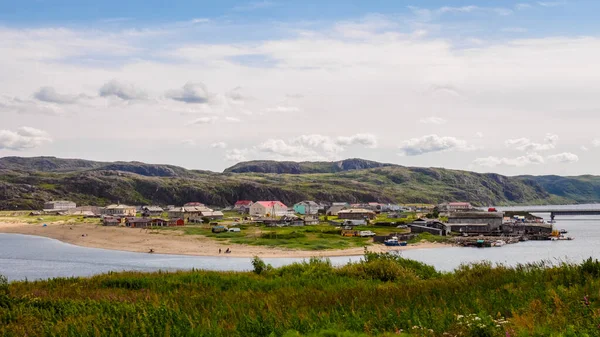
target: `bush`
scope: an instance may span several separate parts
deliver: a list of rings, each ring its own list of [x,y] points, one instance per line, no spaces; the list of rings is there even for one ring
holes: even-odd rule
[[[590,256],[581,266],[581,270],[582,274],[586,274],[596,278],[600,276],[600,261],[596,260],[593,260]]]
[[[391,263],[395,264],[413,272],[418,277],[422,279],[427,279],[439,277],[441,273],[437,271],[434,267],[418,261],[403,258],[401,256],[390,253],[372,253],[366,252],[364,257],[366,263],[383,260],[393,262]]]
[[[272,269],[272,265],[267,265],[264,261],[257,256],[255,256],[252,261],[253,269],[254,267],[253,272],[259,275],[266,271],[268,271]]]
[[[0,274],[0,295],[7,294],[8,294],[8,282],[7,278],[3,275]]]

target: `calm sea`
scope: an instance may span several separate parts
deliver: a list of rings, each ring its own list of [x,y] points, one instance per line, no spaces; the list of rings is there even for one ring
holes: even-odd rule
[[[12,280],[31,280],[58,277],[89,276],[110,271],[122,271],[126,270],[145,271],[203,269],[210,270],[241,271],[251,269],[251,258],[217,257],[197,257],[126,252],[80,247],[60,242],[56,240],[39,237],[14,234],[0,234],[0,273]],[[461,264],[486,260],[495,263],[514,264],[546,260],[554,262],[566,261],[578,262],[589,257],[600,258],[600,217],[582,216],[563,220],[559,219],[555,225],[557,229],[565,229],[576,239],[572,241],[531,241],[494,248],[471,248],[457,247],[413,250],[401,252],[402,256],[434,265],[438,270],[449,271]],[[270,258],[264,260],[274,266],[280,266],[304,260],[299,258]],[[339,265],[359,260],[360,256],[351,257],[331,257],[332,264]]]

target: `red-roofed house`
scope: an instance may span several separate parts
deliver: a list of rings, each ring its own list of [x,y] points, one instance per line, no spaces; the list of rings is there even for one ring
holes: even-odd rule
[[[267,216],[282,216],[288,214],[288,207],[280,201],[258,201],[250,205],[250,216],[260,216],[262,217]]]
[[[238,200],[234,205],[233,210],[240,211],[244,211],[248,210],[253,202],[250,200]]]

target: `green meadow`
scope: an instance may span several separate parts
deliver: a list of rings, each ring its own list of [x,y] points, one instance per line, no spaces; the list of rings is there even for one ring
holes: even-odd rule
[[[254,271],[244,272],[223,272],[199,271],[143,273],[135,272],[111,273],[90,278],[62,278],[49,280],[8,283],[0,281],[0,336],[303,336],[470,336],[475,337],[498,336],[600,336],[600,262],[590,259],[580,264],[551,265],[544,263],[521,265],[515,267],[495,266],[485,263],[463,266],[450,273],[440,273],[432,267],[393,255],[366,254],[364,261],[334,268],[327,260],[314,259],[274,269],[257,258],[253,260]]]

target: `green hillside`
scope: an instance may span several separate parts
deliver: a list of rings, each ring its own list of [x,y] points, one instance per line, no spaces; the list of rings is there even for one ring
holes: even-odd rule
[[[298,163],[301,170],[295,174],[256,173],[251,169],[257,162],[239,164],[223,173],[191,170],[169,165],[157,165],[134,162],[105,163],[73,159],[61,159],[48,157],[28,158],[9,157],[0,159],[0,209],[37,209],[42,207],[44,201],[55,199],[71,199],[80,204],[104,205],[116,202],[135,204],[182,204],[189,201],[197,201],[216,206],[228,206],[241,199],[260,200],[277,199],[289,204],[308,199],[326,201],[416,203],[435,203],[454,200],[469,201],[477,205],[569,203],[580,202],[591,202],[600,200],[596,183],[600,178],[587,176],[566,178],[558,177],[508,177],[496,174],[485,174],[437,168],[413,168],[354,159],[335,163]],[[260,170],[273,171],[273,166],[281,168],[278,162],[260,162]],[[235,167],[245,169],[246,173],[233,173]],[[307,173],[317,168],[323,173]],[[375,168],[359,169],[364,166]]]

